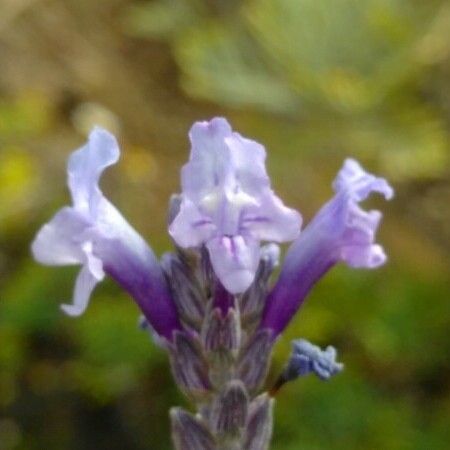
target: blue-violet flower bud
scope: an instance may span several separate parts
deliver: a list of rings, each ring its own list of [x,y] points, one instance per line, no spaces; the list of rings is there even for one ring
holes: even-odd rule
[[[314,373],[322,380],[328,380],[332,376],[342,371],[344,367],[342,363],[338,363],[336,360],[337,353],[335,347],[329,346],[324,350],[304,339],[292,340],[292,352],[287,365],[283,373],[282,377],[284,381],[291,381],[299,377]]]

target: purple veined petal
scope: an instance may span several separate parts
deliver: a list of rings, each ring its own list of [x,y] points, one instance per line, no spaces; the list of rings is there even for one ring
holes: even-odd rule
[[[199,210],[191,200],[187,199],[181,203],[181,205],[178,213],[169,226],[169,233],[176,242],[182,247],[195,247],[208,240],[214,235],[216,228],[209,217],[201,214]]]
[[[210,214],[213,222],[216,226],[218,235],[234,236],[242,233],[241,226],[242,218],[246,209],[251,206],[258,207],[259,203],[257,199],[248,195],[244,192],[240,190],[235,190],[235,192],[227,191],[225,190],[220,197],[218,193],[216,207],[211,209]]]
[[[222,284],[230,293],[234,294],[244,292],[251,284],[254,278],[256,270],[258,266],[260,254],[259,243],[250,237],[237,236],[231,237],[224,236],[212,239],[206,245],[210,255],[211,261],[214,271]]]
[[[85,231],[89,224],[85,218],[72,208],[66,207],[60,210],[52,219],[39,230],[32,244],[32,252],[35,259],[42,264],[51,265],[72,265],[84,263],[84,253],[77,238]]]
[[[102,195],[98,185],[99,179],[104,169],[118,161],[120,153],[118,144],[114,136],[105,130],[97,127],[89,134],[89,139],[87,144],[76,151],[70,156],[68,164],[68,183],[72,196],[75,208],[86,213],[95,215],[95,208]]]
[[[285,206],[279,198],[270,190],[261,198],[261,204],[257,207],[247,207],[240,226],[245,230],[251,230],[252,236],[261,241],[278,242],[287,242],[295,239],[299,236],[302,220],[301,215],[296,211]]]
[[[379,192],[388,199],[393,197],[393,191],[386,180],[365,172],[355,160],[346,160],[334,183],[336,194],[329,202],[325,204],[290,247],[285,257],[278,280],[268,297],[260,327],[272,329],[274,337],[278,336],[291,320],[313,286],[330,268],[340,261],[344,262],[351,267],[360,268],[375,268],[386,262],[386,256],[381,246],[374,242],[377,228],[381,218],[381,213],[377,211],[366,212],[359,207],[357,203],[366,198],[372,192]]]

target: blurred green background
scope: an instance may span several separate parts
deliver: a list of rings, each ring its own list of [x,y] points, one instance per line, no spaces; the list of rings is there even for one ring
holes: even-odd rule
[[[389,178],[396,188],[396,198],[389,205],[375,198],[368,206],[382,208],[386,215],[378,237],[390,256],[389,264],[376,271],[352,271],[342,265],[321,281],[276,348],[271,380],[280,372],[293,337],[306,337],[321,345],[336,345],[347,370],[327,384],[312,377],[287,386],[277,396],[274,450],[437,450],[450,448],[450,164],[449,137],[450,123],[450,4],[440,0],[0,0],[0,450],[122,449],[169,450],[168,407],[186,403],[171,381],[166,357],[137,326],[138,308],[109,280],[97,288],[87,313],[76,321],[61,314],[57,305],[70,299],[76,269],[43,268],[32,261],[28,247],[38,227],[70,199],[65,188],[65,164],[68,153],[81,144],[94,122],[105,126],[118,135],[123,149],[121,163],[107,172],[102,188],[134,226],[148,239],[158,255],[170,247],[164,222],[169,194],[178,190],[178,170],[188,155],[187,131],[193,121],[224,114],[241,133],[264,143],[268,150],[268,168],[275,189],[287,204],[300,210],[307,222],[331,193],[330,183],[346,155],[356,157],[368,168]]]

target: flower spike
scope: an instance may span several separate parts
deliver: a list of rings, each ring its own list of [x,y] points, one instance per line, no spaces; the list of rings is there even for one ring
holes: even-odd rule
[[[332,267],[339,261],[356,268],[376,268],[387,260],[382,247],[374,242],[376,231],[382,216],[381,212],[373,210],[366,212],[357,204],[364,200],[373,192],[378,192],[388,200],[393,197],[393,190],[386,180],[365,172],[358,162],[352,159],[347,159],[332,185],[336,194],[318,213],[307,226],[297,240],[293,242],[287,253],[277,282],[268,297],[260,327],[272,329],[275,338],[282,332],[303,302],[313,285]]]
[[[116,139],[108,132],[100,128],[95,128],[91,133],[87,144],[73,153],[68,161],[68,183],[74,206],[62,208],[38,233],[32,245],[32,251],[36,260],[46,265],[83,265],[76,281],[72,304],[63,304],[62,309],[68,314],[74,316],[82,315],[88,305],[90,296],[97,283],[103,279],[106,273],[116,280],[137,302],[147,319],[158,333],[170,340],[174,330],[180,328],[177,313],[172,301],[163,273],[153,252],[138,233],[128,224],[118,211],[103,195],[98,185],[99,179],[104,169],[118,161],[120,152]]]
[[[284,206],[280,199],[271,191],[270,181],[265,168],[265,148],[257,142],[245,138],[232,130],[228,122],[222,118],[216,118],[208,122],[196,122],[190,130],[191,151],[190,160],[182,169],[182,200],[179,212],[169,227],[170,234],[180,247],[197,247],[204,244],[208,250],[214,271],[225,288],[232,294],[244,292],[253,281],[260,259],[260,241],[281,242],[291,241],[297,237],[300,231],[301,217],[297,212]]]
[[[141,326],[168,353],[173,376],[179,388],[196,406],[196,414],[177,408],[171,410],[173,445],[178,450],[212,450],[219,447],[252,450],[268,450],[272,434],[274,397],[285,383],[312,373],[325,381],[343,370],[343,364],[337,361],[334,347],[321,348],[303,339],[293,340],[291,355],[271,390],[261,393],[269,368],[275,342],[301,305],[314,284],[336,263],[343,262],[352,267],[376,268],[387,260],[382,247],[376,243],[376,233],[381,217],[379,211],[364,211],[359,204],[375,191],[390,199],[394,192],[385,179],[366,173],[354,159],[346,160],[333,183],[335,196],[321,208],[300,236],[301,217],[297,212],[285,206],[272,190],[265,166],[265,148],[235,132],[224,118],[215,118],[208,122],[196,122],[190,130],[191,155],[181,172],[181,193],[171,197],[168,215],[169,232],[175,244],[175,250],[164,255],[159,263],[151,249],[100,191],[99,181],[104,169],[118,161],[120,152],[115,137],[98,127],[92,131],[87,144],[72,154],[68,163],[68,184],[73,202],[59,211],[37,234],[32,246],[35,258],[45,265],[82,265],[75,284],[72,304],[61,305],[64,311],[73,317],[82,314],[97,283],[108,275],[132,296],[142,311]],[[279,242],[294,241],[288,250],[275,286],[270,280],[280,262]]]

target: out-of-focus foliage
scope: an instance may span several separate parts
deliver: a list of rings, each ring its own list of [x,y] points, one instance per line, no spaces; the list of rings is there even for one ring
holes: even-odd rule
[[[100,285],[86,314],[75,321],[59,313],[58,304],[69,299],[76,270],[39,267],[30,259],[29,244],[38,227],[69,199],[65,186],[65,162],[69,151],[81,144],[89,127],[96,121],[118,134],[123,148],[122,161],[105,176],[103,189],[135,227],[147,237],[158,255],[171,246],[165,230],[166,202],[178,186],[178,170],[187,156],[187,131],[192,121],[222,114],[229,118],[235,129],[264,143],[268,149],[268,167],[277,191],[289,205],[299,209],[307,221],[331,194],[330,183],[344,156],[356,156],[369,168],[392,179],[398,195],[391,204],[373,203],[386,211],[379,239],[390,255],[390,263],[374,273],[337,267],[317,287],[277,348],[271,378],[276,378],[288,354],[290,339],[301,337],[337,347],[346,366],[344,373],[326,384],[312,378],[286,386],[277,396],[275,450],[380,450],[447,450],[450,440],[450,302],[450,183],[449,179],[450,47],[450,7],[441,0],[97,0],[4,0],[0,10],[0,450],[121,449],[170,449],[167,408],[184,401],[171,382],[165,355],[137,325],[138,309],[111,281]]]
[[[135,33],[169,40],[182,73],[182,87],[192,96],[216,101],[233,107],[257,109],[308,119],[314,129],[320,129],[331,115],[343,119],[342,136],[332,136],[351,143],[352,151],[378,158],[384,170],[397,177],[434,176],[448,161],[445,122],[434,109],[416,99],[418,85],[414,83],[420,76],[424,77],[431,66],[448,55],[448,30],[450,26],[450,8],[444,5],[436,14],[438,2],[413,2],[408,0],[254,0],[225,7],[226,2],[216,2],[216,14],[211,17],[204,3],[199,3],[195,9],[189,0],[159,0],[132,9],[127,22]]]

